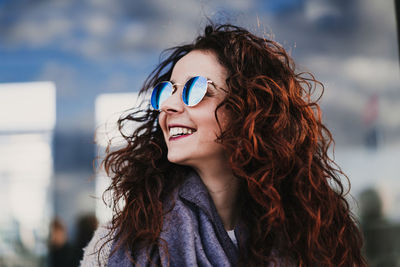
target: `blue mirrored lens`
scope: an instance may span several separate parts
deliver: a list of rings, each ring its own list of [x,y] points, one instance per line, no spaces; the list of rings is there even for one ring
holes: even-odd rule
[[[191,106],[193,106],[199,103],[203,98],[207,91],[207,79],[204,77],[200,76],[196,76],[187,81],[183,90],[182,95],[183,101],[186,105]]]
[[[151,104],[154,109],[159,110],[162,103],[170,96],[171,96],[173,88],[172,84],[169,82],[162,82],[158,84],[157,84],[155,88],[153,90],[151,98]]]

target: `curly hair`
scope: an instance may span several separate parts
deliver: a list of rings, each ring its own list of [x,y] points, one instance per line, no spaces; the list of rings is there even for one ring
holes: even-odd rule
[[[247,251],[241,251],[241,265],[252,266],[267,266],[277,257],[300,266],[367,266],[361,252],[362,238],[345,198],[347,193],[340,177],[347,178],[329,156],[328,150],[333,141],[331,134],[321,121],[321,111],[317,103],[325,87],[309,73],[296,73],[294,63],[283,47],[274,41],[258,37],[240,27],[225,24],[207,26],[203,35],[198,36],[193,43],[175,47],[165,51],[163,60],[145,81],[140,93],[145,95],[160,81],[169,80],[173,69],[178,60],[193,50],[211,51],[228,73],[226,81],[228,91],[225,99],[214,112],[218,123],[217,109],[224,107],[232,114],[231,119],[216,140],[224,146],[229,156],[229,163],[234,173],[243,183],[241,194],[241,215],[249,230]],[[127,122],[133,121],[139,125],[132,133],[122,135],[128,144],[124,147],[108,153],[103,163],[107,174],[113,179],[108,191],[112,192],[114,212],[112,220],[113,239],[118,241],[117,246],[126,245],[128,251],[156,245],[167,249],[165,242],[159,238],[166,210],[163,203],[182,182],[189,168],[171,163],[167,158],[167,149],[162,132],[157,120],[159,113],[148,105],[144,108],[138,108],[118,121],[121,133]],[[313,100],[316,87],[322,89],[318,98]]]

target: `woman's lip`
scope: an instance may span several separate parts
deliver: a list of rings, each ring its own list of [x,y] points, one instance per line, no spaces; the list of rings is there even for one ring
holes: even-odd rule
[[[187,137],[192,135],[194,133],[190,134],[182,135],[174,137],[171,136],[169,139],[169,141],[173,141]]]

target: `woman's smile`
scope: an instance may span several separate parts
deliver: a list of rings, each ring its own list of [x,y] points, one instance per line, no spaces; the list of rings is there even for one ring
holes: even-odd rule
[[[191,136],[195,131],[194,129],[183,127],[175,126],[169,128],[169,133],[170,137],[169,140],[171,141],[181,139],[185,137]]]

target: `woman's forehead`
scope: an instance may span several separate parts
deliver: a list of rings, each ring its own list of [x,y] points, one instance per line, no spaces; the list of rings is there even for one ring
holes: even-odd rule
[[[217,58],[213,52],[209,51],[194,50],[190,52],[179,60],[175,65],[170,80],[176,83],[183,83],[192,77],[197,76],[203,76],[208,78],[214,82],[221,85],[225,85],[225,81],[227,76],[227,72],[225,68],[219,63]]]

